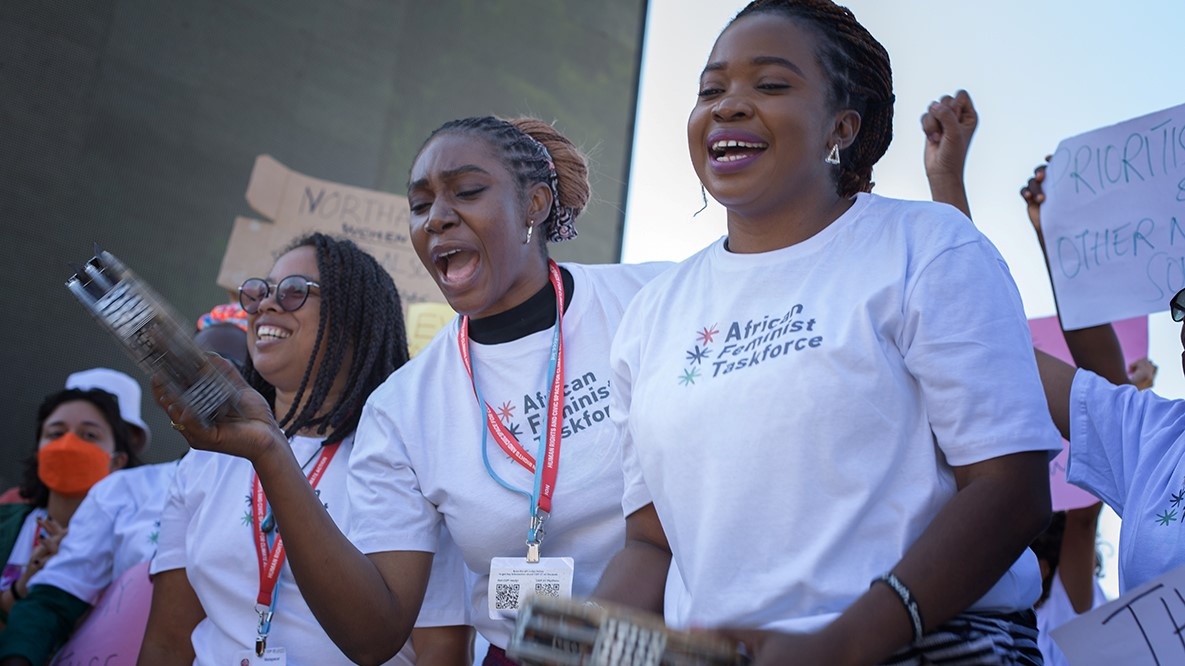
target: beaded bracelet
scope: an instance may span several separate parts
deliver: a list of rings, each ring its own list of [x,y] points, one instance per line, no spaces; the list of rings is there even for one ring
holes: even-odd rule
[[[872,583],[874,585],[878,582],[883,582],[896,593],[909,615],[913,630],[913,642],[916,642],[922,638],[924,633],[924,625],[918,605],[908,587],[891,572],[886,573],[875,579]]]

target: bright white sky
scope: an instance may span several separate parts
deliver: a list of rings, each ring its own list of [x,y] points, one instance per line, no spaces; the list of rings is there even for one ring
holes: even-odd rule
[[[1064,138],[1185,102],[1185,52],[1180,33],[1185,24],[1185,1],[1161,0],[1121,3],[1108,0],[956,2],[933,0],[850,0],[846,4],[889,52],[893,65],[896,98],[894,142],[874,172],[877,193],[902,198],[929,198],[922,166],[923,139],[918,120],[930,101],[963,87],[971,93],[981,117],[966,173],[971,207],[977,224],[999,248],[1012,269],[1030,318],[1054,314],[1054,301],[1042,259],[1018,193],[1037,164]],[[700,188],[687,156],[685,121],[694,100],[698,76],[716,36],[730,17],[747,3],[740,0],[650,0],[623,255],[623,261],[680,260],[724,234],[724,210],[714,203],[696,218],[691,216],[701,205]],[[1179,327],[1164,313],[1150,317],[1151,358],[1161,367],[1155,390],[1166,397],[1185,398],[1185,378],[1181,373]]]
[[[1170,0],[1115,2],[1108,0],[996,0],[992,2],[952,2],[948,0],[850,0],[844,3],[887,49],[892,59],[896,97],[894,142],[873,173],[877,192],[892,197],[922,199],[930,197],[922,168],[923,139],[918,119],[932,100],[963,87],[972,93],[981,121],[972,146],[966,175],[972,212],[979,227],[996,244],[1011,267],[1030,318],[1054,315],[1054,302],[1041,255],[1018,193],[1035,167],[1062,139],[1185,102],[1185,52],[1180,35],[1185,23],[1185,2]],[[746,3],[740,0],[650,0],[623,253],[623,261],[681,260],[725,233],[723,209],[714,203],[696,218],[691,215],[701,206],[700,186],[688,159],[685,120],[694,102],[698,76],[719,30]],[[1154,390],[1167,397],[1185,398],[1185,381],[1181,368],[1180,328],[1164,312],[1150,316],[1150,356],[1161,369]],[[1109,573],[1103,584],[1112,598],[1116,593],[1113,558],[1107,556]],[[1115,539],[1117,518],[1104,518],[1103,534]]]

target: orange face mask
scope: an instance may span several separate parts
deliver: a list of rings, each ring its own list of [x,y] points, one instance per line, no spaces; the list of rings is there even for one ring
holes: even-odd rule
[[[97,445],[88,442],[68,431],[65,435],[41,447],[38,452],[38,476],[51,490],[64,495],[84,495],[96,483],[110,473],[111,457]]]

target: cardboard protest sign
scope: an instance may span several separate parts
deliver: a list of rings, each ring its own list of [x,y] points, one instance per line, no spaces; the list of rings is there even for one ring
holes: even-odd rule
[[[1055,294],[1065,327],[1071,330],[1164,310],[1173,294],[1185,286],[1185,104],[1061,141],[1048,166],[1044,186],[1046,200],[1041,209],[1043,231]]]
[[[152,584],[148,575],[149,562],[146,561],[127,570],[107,588],[72,637],[58,652],[52,661],[50,666],[135,666],[147,624],[152,592]]]
[[[293,171],[266,154],[257,157],[245,197],[251,208],[266,219],[236,218],[216,283],[234,293],[245,278],[265,276],[282,250],[298,236],[315,231],[350,240],[375,257],[394,279],[403,303],[405,318],[412,303],[444,303],[444,298],[414,251],[408,233],[409,211],[405,197],[318,179]]]
[[[406,323],[409,351],[410,357],[415,357],[431,341],[434,336],[454,318],[456,313],[447,304],[433,303],[414,303],[408,309]]]
[[[1099,502],[1098,498],[1066,481],[1069,451],[1069,443],[1064,440],[1062,450],[1049,465],[1052,503],[1053,510],[1058,511],[1080,508]],[[1069,364],[1074,364],[1062,332],[1057,316],[1028,320],[1034,347]],[[1147,357],[1149,344],[1147,317],[1137,317],[1113,323],[1114,328],[1124,353],[1125,363],[1130,364],[1136,360]]]
[[[1173,570],[1053,630],[1052,636],[1072,666],[1156,666],[1185,663],[1185,643],[1182,639],[1182,629],[1185,624],[1185,566]]]

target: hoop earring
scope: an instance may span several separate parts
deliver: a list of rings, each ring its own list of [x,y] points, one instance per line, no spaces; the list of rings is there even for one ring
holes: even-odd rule
[[[697,216],[705,210],[706,210],[708,205],[706,198],[706,189],[701,182],[701,194],[702,204],[701,208],[694,212],[693,217]]]
[[[833,144],[828,155],[825,157],[825,162],[832,165],[838,165],[841,163],[838,144]]]
[[[526,236],[524,242],[525,245],[529,245],[532,239],[534,224],[533,220],[528,220],[527,231]]]

